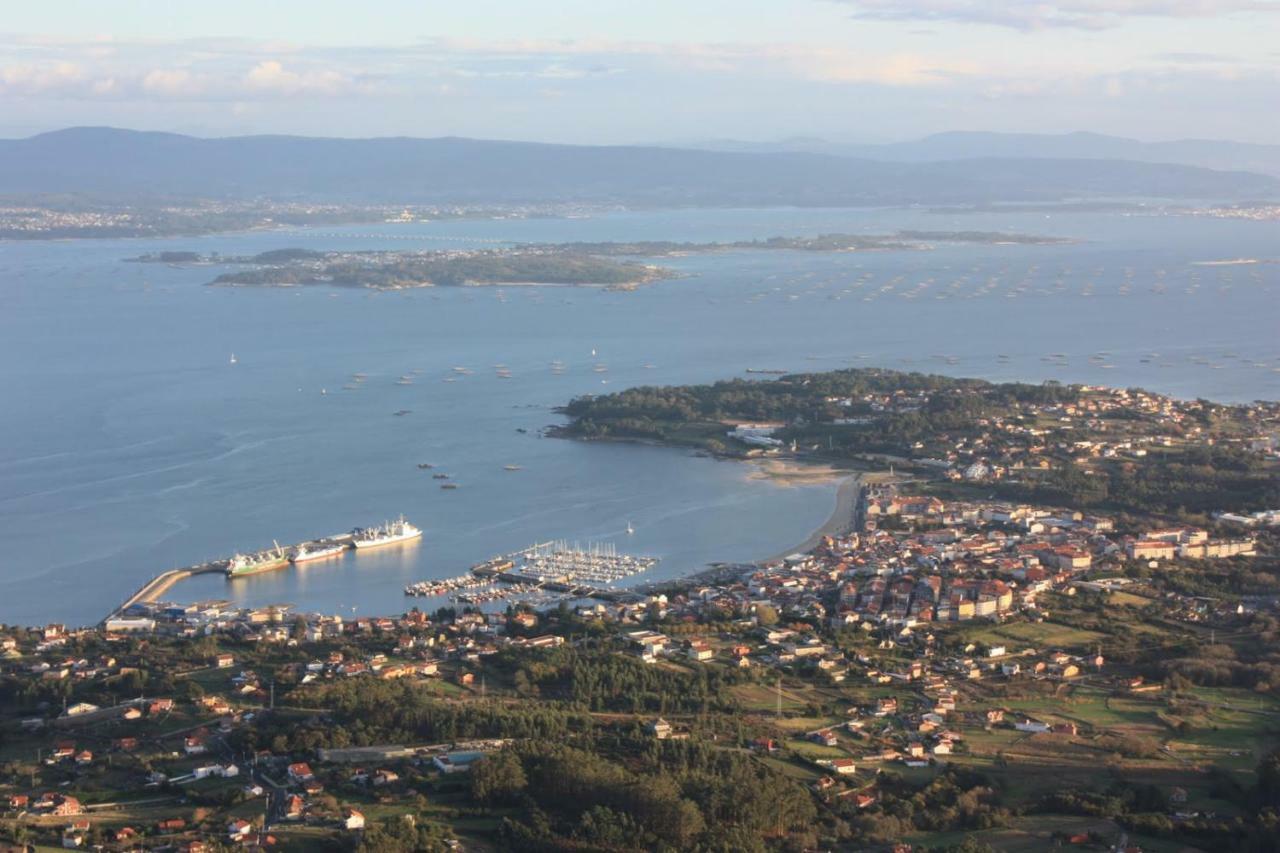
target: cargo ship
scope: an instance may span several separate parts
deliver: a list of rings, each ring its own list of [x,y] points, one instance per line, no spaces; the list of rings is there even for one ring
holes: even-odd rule
[[[237,578],[279,569],[288,565],[289,557],[278,545],[274,548],[248,555],[236,554],[229,561],[226,570],[227,578]]]
[[[337,556],[348,550],[348,545],[344,543],[304,543],[295,549],[290,559],[295,564]]]
[[[422,535],[422,530],[407,522],[402,515],[399,519],[373,528],[358,528],[352,531],[352,543],[357,548],[367,548],[403,542],[415,539]]]

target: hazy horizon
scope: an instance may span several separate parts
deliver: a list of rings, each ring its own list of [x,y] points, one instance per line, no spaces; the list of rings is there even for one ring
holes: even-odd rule
[[[51,7],[10,8],[0,39],[0,136],[14,138],[81,124],[214,136],[285,134],[321,136],[453,136],[592,144],[663,144],[718,139],[770,142],[803,136],[850,143],[896,142],[956,130],[1050,133],[1085,131],[1145,140],[1217,139],[1280,143],[1280,111],[1274,110],[1280,75],[1274,41],[1280,4],[1273,0],[1064,0],[1054,3],[1010,4],[980,0],[807,0],[795,3],[711,0],[689,8],[663,1],[639,9],[617,2],[509,6],[498,3],[439,8],[395,0],[354,21],[339,4],[283,2],[264,8],[240,0],[173,13],[161,3],[102,4],[74,0]]]

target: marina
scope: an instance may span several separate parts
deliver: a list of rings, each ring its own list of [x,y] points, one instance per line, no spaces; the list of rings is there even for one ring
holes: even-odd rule
[[[622,554],[610,543],[597,543],[586,546],[570,545],[562,541],[535,545],[510,557],[513,567],[508,573],[518,579],[539,583],[554,582],[568,584],[611,584],[627,577],[647,571],[659,562],[658,558]]]
[[[620,553],[612,544],[570,545],[564,542],[543,542],[514,553],[493,558],[473,566],[468,574],[440,580],[426,580],[406,585],[404,595],[411,597],[448,597],[452,602],[470,605],[481,605],[501,601],[514,601],[534,607],[549,606],[561,600],[584,598],[614,601],[630,598],[634,593],[625,590],[611,589],[609,585],[626,578],[649,570],[659,562],[658,558]]]

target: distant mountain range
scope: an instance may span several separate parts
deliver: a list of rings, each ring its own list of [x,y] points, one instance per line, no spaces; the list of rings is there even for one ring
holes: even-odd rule
[[[1048,156],[1032,158],[1011,138],[997,146],[965,134],[934,137],[914,144],[913,155],[890,157],[877,146],[877,159],[825,151],[731,151],[650,146],[577,146],[451,138],[404,138],[352,139],[263,136],[205,139],[174,134],[98,128],[74,128],[17,140],[0,140],[0,197],[70,194],[120,201],[164,198],[256,198],[409,203],[525,203],[570,202],[639,205],[789,205],[812,206],[1055,201],[1066,198],[1119,197],[1233,199],[1280,196],[1280,179],[1255,173],[1114,158],[1064,157],[1057,148]]]
[[[781,151],[815,153],[901,162],[917,162],[974,158],[1108,159],[1196,166],[1218,170],[1259,172],[1280,178],[1280,146],[1216,140],[1187,139],[1174,141],[1150,142],[1093,133],[1040,134],[978,132],[949,132],[932,135],[918,140],[886,144],[847,144],[809,137],[797,137],[772,143],[758,143],[733,140],[707,140],[683,145],[702,149],[760,153]]]

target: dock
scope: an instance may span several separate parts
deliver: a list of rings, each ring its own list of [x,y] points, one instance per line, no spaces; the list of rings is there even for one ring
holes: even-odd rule
[[[193,566],[167,570],[152,578],[103,619],[103,625],[126,614],[128,610],[139,604],[154,602],[160,596],[177,583],[194,575],[218,572],[225,573],[227,560],[215,560]]]
[[[634,591],[614,589],[589,582],[603,580],[607,583],[646,571],[658,562],[657,558],[631,556],[619,553],[611,546],[594,546],[586,550],[576,546],[571,548],[563,542],[547,542],[536,544],[522,551],[494,558],[472,567],[471,574],[499,582],[531,586],[539,590],[564,594],[577,598],[590,598],[611,602],[631,600],[638,596]]]
[[[617,590],[552,580],[535,581],[527,576],[482,565],[472,568],[472,574],[505,583],[518,584],[532,584],[538,589],[553,592],[564,593],[576,598],[589,598],[612,602],[628,600],[639,596],[633,590]]]
[[[226,573],[231,558],[219,558],[190,566],[166,570],[149,579],[135,592],[127,598],[99,623],[104,627],[110,621],[125,616],[130,609],[140,604],[152,604],[176,584],[192,576],[217,573]],[[305,546],[343,544],[349,547],[353,546],[353,534],[347,533],[322,537],[288,546],[280,546],[282,550],[291,553]]]

